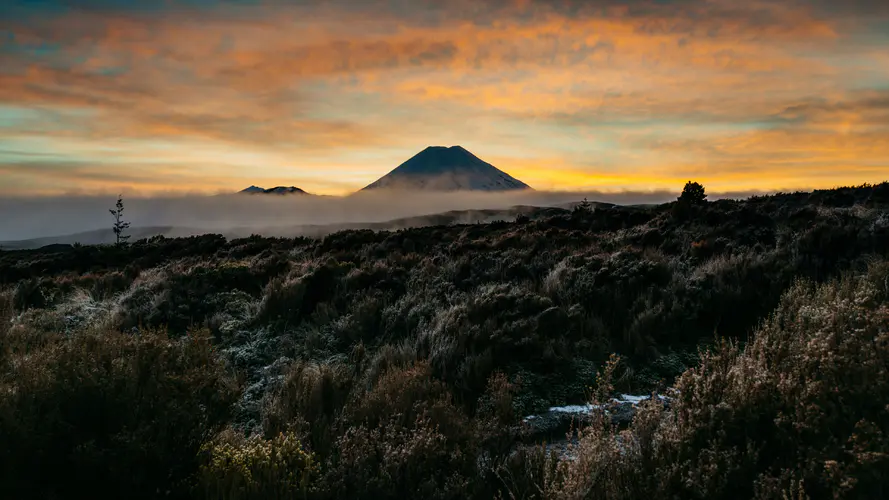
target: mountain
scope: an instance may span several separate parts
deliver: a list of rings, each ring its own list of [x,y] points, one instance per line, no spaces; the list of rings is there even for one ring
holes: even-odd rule
[[[280,186],[268,189],[255,186],[251,186],[239,192],[245,194],[275,194],[279,195],[292,194],[308,195],[308,193],[301,189],[293,186],[288,187]]]
[[[363,189],[363,191],[383,188],[388,189],[403,189],[441,191],[471,190],[476,191],[502,191],[531,189],[528,185],[514,178],[490,164],[485,162],[460,146],[451,147],[429,147],[413,157],[386,175]]]

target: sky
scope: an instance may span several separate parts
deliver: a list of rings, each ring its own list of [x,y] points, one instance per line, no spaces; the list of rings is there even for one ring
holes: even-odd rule
[[[882,0],[447,0],[217,1],[213,0],[5,0],[0,3],[0,196],[69,195],[125,192],[137,194],[217,193],[259,186],[294,185],[317,194],[345,194],[364,187],[429,145],[459,145],[537,189],[561,191],[678,191],[689,178],[702,182],[712,192],[824,188],[889,180],[889,2]]]

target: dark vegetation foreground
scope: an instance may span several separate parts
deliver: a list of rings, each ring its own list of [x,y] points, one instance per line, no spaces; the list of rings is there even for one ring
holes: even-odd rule
[[[412,229],[395,232],[343,231],[320,240],[251,238],[229,241],[217,236],[145,240],[121,247],[67,247],[0,253],[0,498],[656,498],[887,498],[889,485],[889,184],[879,185],[708,203],[683,202],[654,207],[584,207],[560,214],[548,209],[512,222]],[[669,397],[642,404],[629,428],[618,429],[597,412],[563,460],[540,447],[523,445],[523,417],[557,405],[604,401],[616,392],[643,394],[654,390]]]

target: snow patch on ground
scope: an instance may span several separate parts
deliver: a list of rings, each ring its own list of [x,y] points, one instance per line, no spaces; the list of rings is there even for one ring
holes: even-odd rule
[[[589,413],[597,409],[603,409],[605,405],[597,405],[587,404],[585,405],[572,405],[551,407],[546,411],[549,413],[584,414]],[[611,402],[619,405],[628,404],[635,406],[644,401],[651,399],[652,395],[638,395],[620,394],[617,398],[613,398]],[[531,415],[526,417],[522,420],[529,421],[538,418],[538,415]],[[657,399],[665,401],[669,399],[662,395],[656,395]]]
[[[627,402],[635,405],[643,401],[650,399],[650,396],[636,396],[632,395],[620,394],[619,400],[623,402]]]
[[[630,403],[636,405],[643,401],[650,400],[652,396],[650,395],[637,396],[633,395],[621,394],[618,398],[614,399],[615,402],[620,403]],[[662,401],[666,401],[669,399],[663,395],[656,395],[656,398]]]
[[[573,405],[558,407],[551,407],[547,410],[550,412],[557,413],[570,413],[574,414],[579,413],[587,413],[595,409],[601,408],[599,405],[592,405],[588,404],[586,405]]]

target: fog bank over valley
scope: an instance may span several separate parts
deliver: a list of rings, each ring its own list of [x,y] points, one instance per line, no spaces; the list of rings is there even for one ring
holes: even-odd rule
[[[214,232],[231,237],[247,236],[254,233],[266,236],[319,236],[337,230],[369,224],[372,229],[396,229],[400,227],[447,223],[471,223],[513,218],[517,212],[510,207],[550,207],[569,208],[581,200],[622,205],[657,204],[674,200],[678,193],[664,191],[642,192],[579,192],[545,191],[479,192],[421,192],[380,190],[342,197],[303,195],[269,195],[227,194],[212,196],[184,196],[144,197],[124,195],[124,219],[132,223],[131,233],[135,239],[160,234],[172,237]],[[114,196],[98,196],[12,197],[0,198],[0,242],[7,242],[6,247],[19,247],[8,243],[45,238],[54,240],[34,242],[25,246],[55,243],[110,243],[112,219],[108,211],[116,201]],[[415,219],[450,211],[471,211],[463,214],[450,214],[450,218]],[[745,198],[754,193],[723,193],[709,198]],[[373,226],[398,219],[407,219],[391,226]],[[73,240],[54,238],[69,235],[84,236]],[[97,232],[89,237],[78,233]]]

